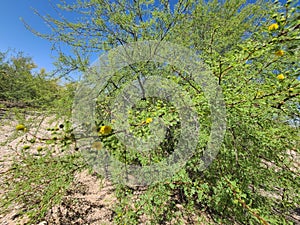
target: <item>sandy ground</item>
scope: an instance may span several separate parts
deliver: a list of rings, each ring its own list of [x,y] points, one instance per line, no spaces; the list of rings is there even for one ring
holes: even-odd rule
[[[59,224],[63,225],[70,224],[89,224],[93,225],[108,224],[112,224],[113,214],[112,208],[116,200],[114,193],[114,189],[111,183],[107,180],[99,180],[96,175],[90,174],[86,171],[76,174],[75,180],[68,191],[61,204],[52,208],[45,217],[45,221],[41,221],[39,225],[52,224]],[[0,144],[0,174],[6,171],[10,166],[12,156],[16,154],[26,142],[26,138],[29,139],[33,137],[30,134],[22,135],[22,132],[16,133],[15,127],[22,118],[16,119],[18,118],[2,118],[0,121]],[[34,133],[34,129],[39,129],[38,136],[45,137],[49,136],[49,131],[45,131],[47,127],[53,127],[58,125],[54,117],[52,121],[51,117],[45,120],[44,118],[39,116],[34,116],[33,120],[30,123],[30,133]],[[4,215],[0,215],[0,225],[27,224],[28,219],[23,217],[18,216],[17,211],[21,206],[13,206],[10,213]],[[0,198],[4,192],[4,190],[0,190]],[[0,183],[2,180],[0,176]],[[35,153],[33,149],[33,154]]]

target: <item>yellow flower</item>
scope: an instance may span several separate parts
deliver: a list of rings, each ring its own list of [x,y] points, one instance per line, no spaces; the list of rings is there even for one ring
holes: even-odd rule
[[[43,147],[42,146],[38,146],[37,148],[37,152],[38,150],[39,152],[43,150]]]
[[[148,124],[152,122],[154,120],[151,118],[147,118],[145,122],[147,123],[145,124]]]
[[[102,148],[102,143],[100,142],[95,142],[92,144],[92,148],[96,149],[97,150],[101,150]]]
[[[264,92],[260,91],[258,91],[257,94],[258,97],[260,97],[264,95]]]
[[[26,128],[23,124],[19,124],[16,126],[16,130],[19,131],[21,130],[24,131],[26,130]]]
[[[283,74],[279,74],[277,77],[277,79],[281,80],[285,79],[284,75]]]
[[[294,90],[294,88],[289,88],[288,91],[293,92]]]
[[[101,127],[99,132],[102,134],[107,135],[105,134],[110,134],[112,130],[111,126],[106,126],[108,125],[104,126]]]
[[[277,30],[279,27],[280,26],[276,23],[272,24],[268,27],[269,32],[270,31]]]
[[[286,53],[282,50],[279,50],[275,52],[275,55],[278,56],[282,56]]]

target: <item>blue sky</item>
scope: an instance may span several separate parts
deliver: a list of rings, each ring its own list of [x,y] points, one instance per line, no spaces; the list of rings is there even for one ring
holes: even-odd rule
[[[55,14],[48,0],[1,0],[0,19],[0,51],[3,52],[10,48],[15,50],[24,52],[26,56],[32,57],[34,62],[38,65],[39,68],[45,68],[49,72],[54,69],[53,65],[55,53],[51,51],[51,42],[36,36],[26,29],[20,19],[21,17],[30,25],[39,32],[47,32],[48,28],[41,18],[34,14],[32,8],[36,9],[43,15],[47,14],[54,15]],[[61,2],[59,0],[50,0],[53,4]],[[75,0],[67,0],[70,2],[75,2]]]
[[[32,9],[33,8],[37,9],[41,14],[53,13],[53,11],[48,1],[49,0],[1,0],[0,27],[0,51],[3,52],[10,48],[18,51],[22,51],[27,56],[31,56],[33,60],[40,68],[45,68],[47,72],[55,68],[52,65],[53,59],[52,57],[56,54],[53,52],[51,52],[51,44],[46,40],[36,36],[26,29],[24,25],[20,19],[21,17],[29,24],[38,31],[43,32],[47,32],[47,28],[44,23],[42,19],[35,15]],[[57,1],[52,2],[59,2],[59,0],[55,0]]]

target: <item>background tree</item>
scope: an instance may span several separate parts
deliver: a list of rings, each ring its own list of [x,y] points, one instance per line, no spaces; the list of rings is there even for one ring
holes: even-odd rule
[[[5,53],[0,53],[0,77],[1,81],[0,90],[0,100],[7,105],[24,106],[29,106],[42,109],[59,109],[60,112],[62,108],[71,110],[71,98],[75,89],[75,83],[70,83],[62,84],[58,78],[50,78],[49,74],[47,74],[43,68],[37,71],[37,67],[29,56],[27,57],[21,52],[11,55],[9,51]]]

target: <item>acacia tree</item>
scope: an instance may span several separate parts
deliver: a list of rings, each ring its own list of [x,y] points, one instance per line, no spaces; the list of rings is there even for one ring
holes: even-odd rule
[[[8,51],[4,53],[0,53],[0,78],[1,82],[0,89],[0,100],[5,106],[28,107],[32,107],[36,110],[45,110],[58,113],[61,115],[70,114],[71,110],[72,102],[71,98],[73,97],[74,91],[76,84],[71,82],[62,84],[61,80],[59,78],[50,76],[42,67],[39,71],[36,64],[33,61],[31,57],[26,56],[21,52],[16,53]],[[61,108],[67,109],[63,112]]]
[[[33,70],[38,67],[34,63],[30,57],[27,57],[21,52],[18,53],[9,57],[8,51],[7,53],[1,53],[0,62],[1,81],[0,92],[1,92],[0,97],[2,101],[12,102],[16,102],[22,105],[41,106],[51,105],[56,98],[54,93],[58,92],[60,88],[58,84],[57,85],[58,79],[48,79],[47,75],[44,69],[42,69],[38,72]]]
[[[190,223],[196,222],[190,218],[205,210],[211,217],[211,222],[230,224],[287,224],[295,221],[292,216],[293,212],[299,205],[299,165],[289,154],[299,155],[299,127],[290,125],[292,120],[299,117],[299,8],[289,1],[282,5],[277,2],[257,1],[252,4],[237,0],[219,1],[179,1],[175,4],[165,1],[121,1],[89,0],[70,4],[64,1],[56,7],[58,11],[74,13],[76,20],[64,18],[63,13],[59,14],[60,18],[40,15],[52,29],[48,35],[33,32],[52,41],[54,46],[60,53],[58,64],[68,71],[77,69],[83,72],[87,71],[90,54],[100,53],[128,43],[149,40],[169,41],[191,49],[199,54],[205,63],[209,66],[222,89],[226,103],[227,129],[219,154],[207,170],[203,171],[198,169],[210,129],[210,114],[203,91],[187,73],[178,67],[150,62],[138,63],[117,72],[100,92],[98,100],[96,126],[101,126],[99,141],[94,147],[99,151],[103,144],[115,157],[127,164],[147,165],[161,160],[174,151],[180,128],[180,122],[173,105],[162,99],[153,98],[143,99],[131,110],[129,118],[132,132],[141,137],[148,136],[149,130],[145,124],[150,124],[152,118],[163,117],[169,126],[165,138],[157,148],[145,155],[132,151],[127,151],[114,134],[105,135],[111,132],[110,127],[119,132],[110,119],[111,107],[114,98],[125,85],[136,79],[140,81],[158,72],[163,77],[171,79],[188,92],[195,106],[203,128],[195,154],[175,176],[161,183],[151,185],[138,197],[139,201],[132,200],[133,190],[121,184],[116,185],[119,202],[115,209],[116,213],[115,219],[116,223],[138,224],[143,214],[153,225],[175,220]],[[60,43],[66,44],[72,48],[74,55],[70,56],[60,50]],[[184,205],[184,213],[179,206]]]

